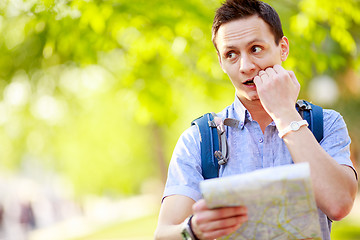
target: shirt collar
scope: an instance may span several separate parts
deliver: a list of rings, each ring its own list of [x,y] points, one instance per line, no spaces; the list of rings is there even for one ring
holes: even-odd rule
[[[235,96],[234,107],[234,117],[240,121],[239,127],[242,129],[244,126],[246,118],[247,119],[251,120],[251,117],[248,111],[241,102],[238,98],[239,97]]]
[[[252,118],[250,113],[244,106],[236,95],[235,94],[234,109],[234,117],[240,121],[239,126],[243,130],[246,120],[251,121],[252,121]],[[269,125],[271,126],[275,126],[275,124],[273,120]]]

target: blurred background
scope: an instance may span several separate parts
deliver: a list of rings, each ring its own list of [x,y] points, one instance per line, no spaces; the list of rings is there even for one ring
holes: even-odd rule
[[[144,0],[0,0],[0,236],[0,240],[113,239],[144,240],[151,239],[155,228],[169,161],[178,136],[189,126],[191,121],[206,112],[220,111],[234,100],[233,86],[218,65],[216,53],[211,41],[211,25],[215,10],[221,3],[217,0],[148,1]],[[300,98],[309,100],[326,108],[333,108],[343,115],[352,138],[352,161],[358,167],[360,148],[360,79],[360,2],[356,0],[276,0],[268,1],[280,14],[285,34],[290,39],[290,56],[283,66],[294,71],[302,86]],[[351,214],[342,221],[333,225],[332,239],[360,239],[360,205],[357,201]]]

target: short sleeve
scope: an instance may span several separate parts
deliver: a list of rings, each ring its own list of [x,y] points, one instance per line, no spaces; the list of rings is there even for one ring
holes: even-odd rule
[[[328,154],[340,164],[350,166],[354,171],[357,178],[357,174],[350,158],[350,146],[351,140],[349,136],[346,124],[342,116],[337,112],[333,110],[329,110],[325,109],[324,112],[324,137],[320,144]]]
[[[195,201],[200,200],[202,195],[200,191],[199,184],[203,179],[201,171],[200,143],[199,140],[199,132],[196,126],[192,126],[183,133],[180,137],[176,145],[169,165],[168,176],[164,192],[163,197],[164,198],[171,195],[183,195],[191,198]]]

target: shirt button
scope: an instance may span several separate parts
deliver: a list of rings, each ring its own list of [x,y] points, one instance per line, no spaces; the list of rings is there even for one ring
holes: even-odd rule
[[[259,141],[259,143],[263,143],[263,138],[260,138]]]

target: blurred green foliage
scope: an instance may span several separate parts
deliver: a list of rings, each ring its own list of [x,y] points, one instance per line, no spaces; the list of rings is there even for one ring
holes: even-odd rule
[[[5,0],[0,2],[0,89],[3,94],[0,103],[0,150],[1,168],[22,171],[26,169],[45,169],[68,177],[73,183],[78,194],[88,193],[107,194],[131,194],[140,192],[142,183],[149,179],[165,179],[167,165],[177,138],[193,119],[208,111],[219,111],[232,102],[234,97],[233,87],[218,65],[216,53],[212,45],[210,31],[214,12],[221,2],[216,0],[151,1],[99,0]],[[285,63],[285,67],[294,70],[302,86],[301,98],[308,98],[308,85],[314,77],[326,74],[336,79],[340,94],[337,104],[331,107],[341,110],[347,121],[355,143],[359,143],[359,136],[356,124],[358,118],[360,85],[359,66],[360,3],[356,0],[327,1],[323,0],[278,0],[269,2],[277,9],[283,22],[284,31],[290,40],[291,55]]]

